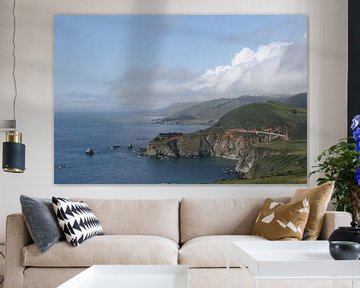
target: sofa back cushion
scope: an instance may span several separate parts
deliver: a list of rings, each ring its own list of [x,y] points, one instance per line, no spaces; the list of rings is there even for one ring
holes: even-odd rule
[[[105,235],[152,235],[165,237],[179,243],[179,222],[178,218],[179,208],[179,199],[142,199],[138,200],[110,199],[84,199],[76,198],[77,201],[81,200],[85,202],[93,212],[99,220]]]
[[[208,235],[247,235],[251,234],[254,224],[265,198],[253,199],[207,199],[185,198],[181,200],[180,211],[180,235],[181,243],[184,243],[189,240],[196,237]],[[283,202],[287,202],[289,198],[276,199]]]

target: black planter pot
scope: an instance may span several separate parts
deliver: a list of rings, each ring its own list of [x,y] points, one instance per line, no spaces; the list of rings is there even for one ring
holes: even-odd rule
[[[329,238],[329,242],[334,241],[343,241],[356,242],[360,244],[360,226],[354,221],[353,221],[349,224],[352,226],[348,227],[340,227],[337,229],[333,231]]]
[[[329,250],[331,255],[333,259],[338,260],[358,260],[360,256],[360,244],[356,242],[340,241],[331,241],[329,245]]]

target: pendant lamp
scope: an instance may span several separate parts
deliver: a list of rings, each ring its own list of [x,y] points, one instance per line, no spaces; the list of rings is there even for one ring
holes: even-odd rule
[[[3,150],[2,167],[5,172],[16,173],[23,173],[25,169],[25,146],[22,142],[22,133],[17,131],[16,120],[16,108],[17,90],[17,86],[15,74],[16,70],[15,44],[16,26],[16,17],[15,12],[16,4],[16,0],[13,0],[13,6],[12,11],[13,21],[12,50],[13,65],[12,74],[14,88],[13,111],[13,120],[6,120],[0,121],[0,130],[6,131],[6,139],[3,143]]]

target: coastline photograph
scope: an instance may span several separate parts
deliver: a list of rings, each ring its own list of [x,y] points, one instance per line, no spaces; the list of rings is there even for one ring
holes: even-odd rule
[[[303,15],[171,15],[103,15],[99,16],[61,15],[54,17],[54,184],[298,184],[307,183],[307,18]]]

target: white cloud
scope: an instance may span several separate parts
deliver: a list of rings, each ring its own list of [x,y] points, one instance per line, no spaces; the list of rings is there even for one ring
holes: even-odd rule
[[[223,97],[238,97],[242,95],[261,95],[294,94],[307,91],[307,51],[306,38],[301,43],[273,42],[260,46],[255,50],[244,47],[230,59],[228,63],[213,68],[196,75],[192,74],[184,68],[177,67],[171,68],[161,66],[146,70],[139,67],[130,69],[122,76],[120,80],[112,83],[110,92],[120,100],[123,105],[128,106],[144,105],[146,108],[164,106],[176,102],[185,101],[208,100]]]
[[[291,48],[294,44],[283,42],[273,42],[266,45],[262,45],[255,51],[248,48],[244,48],[231,59],[230,64],[216,67],[207,71],[193,81],[189,86],[191,90],[196,91],[204,89],[211,89],[219,94],[224,93],[227,97],[232,95],[235,97],[245,94],[254,95],[287,94],[301,92],[306,90],[306,67],[297,67],[300,71],[285,69],[281,64],[289,60],[284,57],[298,57],[296,56],[287,55],[287,50]],[[298,59],[306,62],[306,53],[304,59]]]

